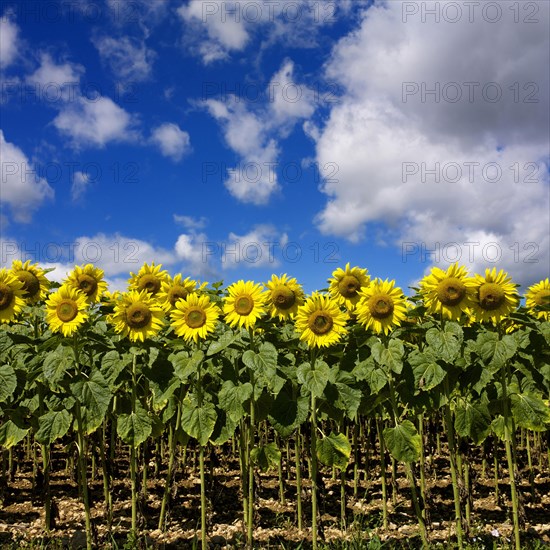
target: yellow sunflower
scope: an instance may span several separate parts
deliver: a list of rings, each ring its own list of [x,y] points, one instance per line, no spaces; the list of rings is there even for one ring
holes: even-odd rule
[[[550,282],[549,278],[547,278],[529,287],[525,296],[526,302],[526,306],[530,311],[531,314],[538,318],[546,321],[550,321],[550,311],[538,311],[534,308],[538,306],[550,306]]]
[[[313,293],[298,310],[295,323],[296,330],[300,333],[300,340],[304,340],[310,347],[328,347],[339,342],[342,337],[346,334],[346,330],[345,326],[348,318],[348,314],[342,311],[337,301],[328,296],[317,293]]]
[[[116,300],[113,314],[107,318],[117,332],[133,341],[139,341],[144,342],[146,338],[154,337],[162,328],[164,319],[163,315],[163,311],[161,307],[146,289],[139,291],[131,290],[123,294]]]
[[[0,323],[8,323],[14,320],[15,316],[21,312],[25,302],[24,297],[25,293],[24,284],[11,272],[3,267],[0,271]]]
[[[361,299],[356,308],[357,319],[360,324],[378,334],[381,333],[388,334],[394,327],[399,326],[406,317],[406,313],[408,308],[408,304],[401,288],[395,286],[395,281],[376,279],[365,289],[360,292]]]
[[[70,336],[75,333],[88,317],[88,303],[85,295],[79,290],[64,284],[55,292],[50,294],[46,301],[46,320],[49,325],[52,332],[60,332],[66,337]]]
[[[197,288],[197,282],[187,277],[183,280],[181,274],[177,274],[174,278],[168,277],[161,285],[161,289],[156,296],[159,302],[166,312],[174,311],[177,302],[181,299],[185,299],[188,295],[204,288],[208,283],[204,283]]]
[[[33,303],[45,298],[49,286],[49,282],[45,276],[45,271],[40,268],[37,263],[33,264],[28,260],[24,263],[19,260],[14,260],[12,263],[11,272],[19,280],[23,283],[24,297],[29,303]]]
[[[286,273],[278,277],[273,274],[271,280],[267,282],[266,287],[268,288],[267,305],[270,314],[272,318],[278,317],[282,321],[295,316],[299,307],[304,303],[304,293],[302,287],[295,278],[289,278]]]
[[[486,322],[491,321],[495,324],[515,310],[519,303],[519,296],[516,291],[517,285],[513,282],[506,272],[502,269],[497,273],[496,268],[486,268],[484,277],[477,273],[474,279],[476,293],[474,294],[473,309],[477,322]]]
[[[172,325],[177,335],[183,337],[186,341],[204,339],[211,333],[215,331],[220,310],[217,305],[210,302],[210,298],[206,295],[199,295],[195,293],[191,293],[185,298],[178,299],[172,314]]]
[[[83,266],[75,266],[74,270],[69,274],[65,284],[71,287],[80,290],[85,296],[88,303],[96,302],[107,289],[107,284],[104,280],[104,271],[90,264],[87,264]]]
[[[353,310],[360,299],[359,291],[369,285],[370,279],[368,275],[367,269],[363,269],[356,266],[351,268],[348,262],[344,269],[339,268],[333,272],[333,278],[328,280],[330,284],[329,289],[332,298],[336,300],[338,304],[345,305],[348,310]]]
[[[440,314],[444,317],[453,320],[459,320],[463,312],[467,312],[472,307],[475,293],[474,283],[474,279],[468,276],[467,268],[454,263],[445,271],[437,267],[433,267],[429,275],[425,276],[420,282],[420,293],[423,297],[425,305],[429,313]]]
[[[137,274],[130,273],[131,277],[128,282],[130,290],[135,290],[140,291],[145,290],[155,296],[161,289],[162,283],[169,280],[169,276],[166,270],[161,270],[162,264],[157,265],[156,267],[153,261],[150,266],[145,263],[140,269]]]
[[[232,327],[244,327],[248,329],[252,328],[258,319],[266,313],[266,305],[267,293],[263,290],[262,285],[249,281],[240,280],[227,288],[228,295],[224,300],[224,305],[223,310],[226,322]]]

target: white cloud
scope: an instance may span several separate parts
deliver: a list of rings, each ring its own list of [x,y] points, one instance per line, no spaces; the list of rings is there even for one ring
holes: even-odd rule
[[[75,202],[83,197],[90,183],[89,175],[81,171],[76,171],[73,176],[73,180],[71,188],[71,199]]]
[[[38,86],[40,100],[49,101],[73,101],[80,93],[80,79],[85,69],[80,65],[67,62],[56,65],[49,53],[42,52],[40,55],[40,65],[33,74],[26,77],[27,83]]]
[[[291,60],[286,60],[279,71],[273,76],[266,90],[267,103],[254,111],[242,99],[231,96],[222,101],[217,99],[208,99],[204,103],[209,112],[222,126],[226,143],[240,158],[239,165],[229,170],[225,185],[232,195],[240,201],[260,205],[268,203],[272,195],[280,189],[277,174],[277,163],[279,156],[278,140],[287,137],[299,120],[311,116],[314,110],[314,96],[310,89],[295,82],[294,75],[294,65]],[[292,96],[288,96],[291,87],[294,91]]]
[[[151,142],[158,146],[163,156],[171,158],[175,162],[179,161],[190,149],[190,137],[188,133],[180,129],[178,125],[171,123],[164,123],[153,130],[151,137]]]
[[[207,253],[209,240],[205,233],[197,233],[192,231],[189,233],[180,234],[175,245],[175,251],[179,259],[184,262],[183,268],[185,272],[194,277],[198,277],[204,279],[215,277],[215,272],[211,264],[211,259]]]
[[[9,205],[11,213],[16,221],[27,223],[31,221],[32,215],[42,204],[46,200],[54,198],[54,191],[48,184],[46,180],[38,175],[24,152],[14,144],[5,140],[3,131],[0,129],[0,150],[2,155],[1,162],[0,196],[3,204]]]
[[[15,62],[19,54],[19,46],[20,42],[19,35],[19,26],[7,16],[5,16],[0,18],[0,69],[4,69]]]
[[[204,229],[208,223],[208,219],[205,217],[196,218],[196,217],[185,215],[180,215],[174,214],[173,218],[175,223],[183,226],[184,228],[192,230],[197,230]]]
[[[346,90],[338,104],[334,106],[324,129],[309,128],[311,137],[316,137],[317,160],[327,179],[321,188],[328,201],[316,220],[321,231],[357,241],[369,234],[369,224],[384,224],[399,245],[411,243],[433,249],[455,241],[463,245],[462,261],[478,269],[495,265],[482,247],[494,241],[502,253],[499,265],[510,270],[520,282],[547,275],[549,260],[549,234],[548,135],[547,131],[549,75],[548,3],[537,3],[539,24],[515,23],[507,4],[502,2],[502,20],[492,24],[483,20],[481,9],[471,23],[464,7],[462,19],[456,23],[434,22],[434,16],[409,16],[404,23],[403,2],[387,2],[368,9],[358,29],[339,41],[326,68],[326,76]],[[530,243],[536,243],[538,263],[524,263],[530,250],[522,248]],[[522,100],[537,89],[538,103],[526,103]],[[495,103],[487,99],[500,88],[503,97]],[[468,82],[476,82],[474,100],[470,101]],[[456,88],[455,82],[463,94],[461,101],[452,102]],[[440,87],[439,101],[424,92]],[[426,9],[441,9],[442,3],[425,2]],[[513,96],[516,81],[519,85],[520,101]],[[440,178],[439,184],[428,170],[436,170]],[[518,259],[513,243],[518,243],[521,253]],[[467,246],[477,252],[470,259]],[[478,246],[463,243],[480,242]]]
[[[98,51],[103,62],[109,66],[114,76],[118,79],[137,82],[146,80],[151,77],[153,63],[156,56],[155,52],[147,47],[144,40],[141,40],[127,36],[119,38],[115,38],[108,36],[93,38],[93,42]]]
[[[136,139],[135,122],[130,114],[107,97],[100,97],[95,100],[89,100],[79,96],[78,100],[64,107],[53,121],[54,126],[62,133],[71,138],[75,147],[102,147],[111,142],[132,141]]]
[[[252,228],[252,230],[244,235],[239,235],[235,233],[231,232],[228,237],[227,243],[221,243],[220,248],[222,267],[227,268],[233,268],[241,266],[261,268],[266,266],[275,267],[280,264],[276,257],[278,251],[288,243],[288,234],[279,232],[273,225],[267,224],[260,224]]]

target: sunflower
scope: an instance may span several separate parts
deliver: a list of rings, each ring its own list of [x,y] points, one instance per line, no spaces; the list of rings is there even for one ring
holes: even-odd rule
[[[300,340],[305,340],[309,347],[328,347],[339,342],[346,332],[345,326],[348,319],[348,314],[342,311],[337,301],[331,297],[315,292],[307,299],[303,305],[298,308],[295,324],[296,329],[300,334]]]
[[[109,321],[114,327],[115,331],[125,337],[127,336],[132,341],[139,341],[144,342],[146,338],[152,337],[158,333],[162,327],[164,319],[163,315],[163,311],[161,307],[146,289],[139,291],[131,290],[126,293],[122,294],[120,298],[116,300],[113,314],[108,317]]]
[[[361,299],[356,308],[357,318],[358,322],[363,325],[366,329],[370,329],[377,333],[382,333],[387,334],[396,326],[400,326],[401,322],[406,318],[406,312],[408,307],[406,299],[400,287],[395,287],[395,281],[376,279],[365,289],[360,292]]]
[[[240,280],[227,288],[228,295],[224,300],[224,305],[223,310],[226,322],[232,327],[244,327],[248,329],[252,328],[258,319],[266,313],[266,305],[267,293],[262,289],[262,285],[249,281]]]
[[[37,263],[33,264],[28,260],[24,263],[19,260],[14,260],[12,263],[11,272],[19,280],[23,283],[24,297],[29,303],[33,303],[45,298],[49,286],[49,282],[45,276],[45,271],[40,268]]]
[[[56,292],[50,294],[46,301],[46,320],[49,325],[52,332],[62,332],[63,336],[67,337],[75,333],[88,317],[88,303],[86,297],[81,291],[64,283]]]
[[[537,306],[550,306],[550,282],[549,278],[547,278],[529,287],[525,296],[526,302],[526,307],[529,308],[531,314],[538,318],[546,321],[550,321],[550,310],[543,311],[537,310]]]
[[[0,323],[7,323],[13,321],[16,315],[20,313],[25,303],[24,297],[25,293],[24,283],[20,280],[11,272],[4,268],[0,269]]]
[[[104,280],[104,271],[90,264],[87,264],[83,266],[75,266],[74,270],[69,274],[65,284],[71,287],[79,290],[86,296],[86,300],[90,303],[98,301],[103,293],[107,290],[107,284]]]
[[[182,280],[182,274],[177,274],[173,279],[169,277],[161,283],[161,288],[156,297],[167,313],[174,310],[177,302],[181,299],[185,299],[188,295],[204,288],[208,283],[204,283],[197,288],[197,282],[187,277]]]
[[[454,263],[445,271],[437,267],[433,267],[429,275],[425,276],[420,282],[420,293],[423,297],[425,305],[429,313],[441,314],[442,316],[452,320],[459,320],[463,312],[467,312],[472,307],[475,293],[474,284],[474,279],[467,276],[467,268]]]
[[[363,269],[356,266],[351,268],[348,262],[344,269],[339,268],[333,272],[333,278],[328,280],[330,284],[329,291],[338,304],[345,305],[348,310],[353,310],[360,299],[359,291],[369,285],[370,279],[368,275],[367,269]]]
[[[519,297],[516,291],[517,285],[513,282],[506,272],[502,269],[497,273],[495,268],[492,269],[486,268],[484,277],[477,273],[474,279],[476,293],[474,294],[473,309],[477,322],[485,322],[492,321],[494,325],[514,310],[519,305]]]
[[[217,305],[210,302],[210,298],[206,295],[201,296],[195,293],[191,293],[185,298],[178,299],[172,314],[172,325],[177,335],[183,337],[186,341],[204,339],[211,333],[215,331],[220,311]]]
[[[295,316],[299,307],[304,303],[304,293],[302,287],[295,278],[288,278],[287,274],[283,274],[280,278],[273,274],[271,280],[267,282],[266,286],[269,290],[267,298],[267,305],[272,318],[278,317],[282,321]]]
[[[146,262],[140,269],[137,274],[130,273],[131,277],[128,282],[130,290],[135,290],[140,291],[145,290],[155,296],[161,289],[162,283],[169,280],[169,276],[166,270],[161,270],[162,264],[155,266],[153,261],[149,266]]]

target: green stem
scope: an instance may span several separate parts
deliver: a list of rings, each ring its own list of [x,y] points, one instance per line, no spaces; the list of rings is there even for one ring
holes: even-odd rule
[[[302,529],[302,486],[301,463],[301,436],[300,429],[299,426],[296,433],[295,452],[296,476],[297,519],[298,530],[301,531]]]
[[[80,480],[82,497],[85,510],[85,520],[86,538],[87,550],[92,550],[93,544],[93,540],[91,518],[87,480],[87,470],[86,451],[85,438],[83,426],[81,408],[80,404],[77,399],[76,404],[77,430],[78,458],[79,463],[78,468],[80,475]]]
[[[130,454],[131,491],[132,522],[131,525],[132,533],[135,541],[138,533],[137,516],[137,483],[136,472],[137,450],[139,446],[137,448],[131,443]],[[137,357],[134,353],[132,367],[132,386],[131,401],[132,413],[135,414],[137,406],[137,384],[136,367]]]
[[[311,439],[310,443],[311,469],[312,506],[312,549],[317,550],[317,493],[318,489],[317,484],[317,474],[318,468],[316,451],[317,443],[317,425],[316,402],[315,396],[312,393],[311,398]]]
[[[378,436],[380,443],[381,476],[382,490],[383,518],[383,529],[385,532],[388,528],[388,519],[387,496],[386,470],[385,443],[383,437],[382,423],[381,419],[377,417],[376,421]]]
[[[207,535],[206,512],[206,488],[205,479],[204,456],[204,447],[202,444],[200,447],[199,464],[200,471],[201,499],[201,544],[202,550],[207,550]]]

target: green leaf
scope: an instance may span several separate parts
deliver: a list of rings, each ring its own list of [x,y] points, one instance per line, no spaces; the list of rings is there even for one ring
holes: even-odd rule
[[[63,378],[66,371],[74,365],[75,360],[72,350],[68,346],[64,346],[60,344],[54,352],[47,354],[43,367],[44,376],[51,389],[56,389],[57,385]]]
[[[82,378],[71,384],[71,389],[72,393],[82,406],[82,417],[85,433],[89,434],[96,430],[102,423],[111,401],[112,394],[103,376],[100,371],[95,370],[89,379]]]
[[[317,442],[316,453],[320,462],[330,467],[335,467],[344,470],[348,465],[351,453],[351,445],[347,438],[344,434],[331,434]]]
[[[200,350],[196,350],[191,357],[185,352],[181,352],[169,355],[169,359],[174,368],[174,373],[182,382],[186,382],[191,375],[196,373],[199,365],[204,358],[204,353]]]
[[[11,420],[2,423],[0,427],[0,445],[7,449],[11,448],[22,440],[26,435],[29,430],[28,428],[25,429],[20,427]]]
[[[109,387],[114,388],[118,377],[122,371],[132,363],[132,359],[131,356],[121,357],[118,351],[113,350],[104,354],[101,360],[101,371]]]
[[[122,414],[117,417],[117,433],[124,442],[135,448],[136,448],[148,438],[152,431],[153,424],[152,420],[145,409],[138,403],[135,412],[128,414]]]
[[[537,431],[543,431],[547,429],[550,422],[550,407],[538,396],[531,394],[511,394],[512,411],[515,421],[521,427]]]
[[[335,402],[335,406],[345,411],[347,415],[350,419],[355,419],[357,412],[361,402],[362,394],[360,390],[351,387],[346,384],[340,383],[336,383],[335,385],[338,391],[339,399]]]
[[[189,435],[197,440],[200,445],[206,445],[213,432],[216,422],[217,415],[215,406],[209,402],[205,402],[200,406],[188,397],[183,403],[182,409],[181,426]]]
[[[213,355],[223,350],[233,343],[237,338],[232,331],[227,331],[220,336],[214,341],[210,345],[207,351],[207,356]]]
[[[266,472],[270,468],[277,468],[281,458],[281,453],[274,442],[267,445],[253,448],[250,453],[252,462],[258,466],[262,472]]]
[[[390,339],[387,349],[379,342],[374,343],[371,349],[372,356],[377,363],[388,368],[397,374],[401,374],[403,367],[403,363],[402,359],[404,355],[404,347],[401,341],[397,339]]]
[[[219,405],[230,417],[234,422],[238,422],[245,414],[246,412],[243,405],[252,395],[253,388],[250,383],[235,386],[235,384],[229,380],[224,382],[218,395]]]
[[[511,359],[517,351],[517,344],[515,338],[511,335],[505,335],[500,340],[497,333],[487,331],[479,334],[476,341],[476,345],[478,352],[481,356],[486,366],[494,373],[504,366],[507,360]]]
[[[11,366],[6,364],[0,366],[0,403],[6,402],[11,396],[15,390],[17,386],[17,377],[15,372]]]
[[[409,362],[412,367],[415,380],[415,386],[421,391],[429,391],[438,385],[444,380],[446,373],[444,369],[439,365],[434,357],[429,353],[423,353],[416,350],[409,355]]]
[[[260,347],[258,354],[249,349],[244,353],[242,359],[244,364],[253,371],[266,377],[276,376],[277,360],[278,353],[274,345],[268,342],[264,342]]]
[[[413,423],[409,420],[405,420],[399,426],[384,429],[383,435],[386,446],[394,458],[399,461],[408,462],[416,462],[419,458],[422,444],[421,437],[418,433]]]
[[[312,370],[310,363],[304,363],[299,366],[297,370],[297,374],[298,382],[302,384],[311,394],[318,398],[322,397],[325,388],[328,382],[330,375],[330,367],[323,361],[315,361],[315,368]]]
[[[309,398],[305,396],[294,397],[290,383],[279,392],[273,403],[269,415],[269,421],[277,432],[283,437],[288,437],[301,424],[307,420],[309,411]]]
[[[480,445],[484,441],[491,431],[491,416],[488,408],[485,403],[479,403],[473,404],[466,402],[462,402],[455,408],[455,429],[458,434],[463,437],[470,437],[476,445]]]
[[[426,340],[434,354],[439,358],[449,363],[453,363],[459,356],[462,338],[462,329],[457,323],[449,322],[445,324],[444,331],[436,328],[429,329],[426,334]]]
[[[64,436],[69,430],[71,422],[71,414],[66,410],[62,410],[60,411],[51,411],[45,414],[38,419],[38,424],[39,428],[35,436],[36,439],[39,443],[47,445]]]

